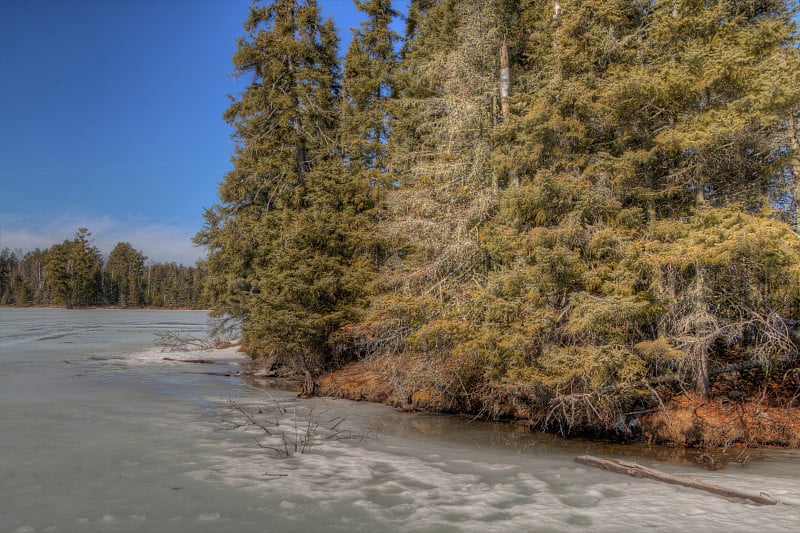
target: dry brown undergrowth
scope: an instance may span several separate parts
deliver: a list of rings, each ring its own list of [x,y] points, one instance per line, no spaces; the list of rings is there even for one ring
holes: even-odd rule
[[[763,390],[745,397],[733,399],[718,390],[716,397],[706,400],[690,393],[676,396],[665,403],[665,409],[647,414],[638,421],[642,438],[651,442],[669,445],[724,448],[740,445],[752,447],[769,446],[800,447],[800,404],[795,397],[769,395]],[[322,377],[319,393],[359,401],[369,401],[409,409],[437,411],[437,403],[433,397],[427,404],[425,394],[413,394],[410,400],[397,391],[390,369],[378,363],[364,361],[348,365]]]
[[[728,447],[734,445],[756,446],[769,445],[800,447],[800,406],[772,406],[767,404],[762,396],[733,401],[725,397],[704,400],[693,394],[684,394],[674,398],[667,404],[666,409],[646,415],[641,421],[643,435],[650,440],[661,443],[694,446]]]

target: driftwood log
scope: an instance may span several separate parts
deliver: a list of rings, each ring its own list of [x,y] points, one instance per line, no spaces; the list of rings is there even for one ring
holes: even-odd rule
[[[164,356],[162,360],[166,361],[186,363],[197,364],[215,364],[219,362],[212,359],[178,359]]]
[[[762,505],[774,505],[779,503],[763,492],[758,495],[754,495],[739,491],[701,482],[694,479],[676,476],[634,463],[618,460],[607,460],[587,455],[583,455],[575,458],[578,463],[617,473],[629,475],[635,477],[652,479],[666,483],[679,485],[702,490],[725,497],[744,499]]]

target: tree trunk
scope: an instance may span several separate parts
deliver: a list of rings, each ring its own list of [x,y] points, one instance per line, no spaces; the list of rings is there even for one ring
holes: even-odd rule
[[[701,482],[696,480],[672,475],[664,472],[637,464],[618,460],[607,460],[587,455],[576,457],[575,461],[581,464],[598,468],[612,472],[619,473],[641,478],[647,478],[670,484],[674,484],[702,490],[725,497],[744,499],[763,505],[774,505],[778,502],[765,493],[754,495],[739,491]]]
[[[719,329],[719,325],[707,305],[711,297],[705,284],[703,269],[696,262],[695,266],[696,272],[695,286],[690,296],[692,300],[692,325],[695,341],[690,348],[690,353],[694,365],[695,392],[703,398],[708,398],[710,393],[709,352],[712,348],[712,338]]]
[[[510,87],[510,72],[508,52],[506,40],[504,38],[500,52],[500,87],[501,109],[502,117],[504,123],[508,121],[510,117],[510,107],[509,103]]]
[[[705,353],[700,353],[698,357],[696,373],[696,392],[704,399],[709,397],[710,393],[710,378],[708,360],[708,355]]]
[[[509,100],[510,94],[510,67],[508,53],[507,43],[504,37],[500,51],[500,88],[501,112],[503,123],[506,124],[510,119],[510,104]],[[519,187],[519,176],[515,168],[509,169],[509,183],[511,187]]]
[[[697,186],[696,201],[696,205],[699,206],[703,205],[706,201],[705,196],[705,186],[701,184],[698,184]]]
[[[316,390],[316,383],[315,383],[311,373],[309,370],[304,370],[304,375],[303,388],[301,393],[301,397],[306,398],[310,398],[315,396]]]
[[[796,231],[800,230],[800,127],[798,127],[797,119],[792,118],[790,125],[790,133],[789,137],[790,147],[792,151],[792,162],[791,167],[793,188],[792,193],[794,213],[794,227]]]
[[[309,398],[315,396],[317,385],[315,382],[313,374],[309,366],[305,355],[299,355],[299,360],[304,377],[302,389],[300,396],[304,398]]]

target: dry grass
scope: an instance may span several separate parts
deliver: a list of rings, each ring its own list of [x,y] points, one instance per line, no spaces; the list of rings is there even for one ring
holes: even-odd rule
[[[762,395],[734,401],[724,397],[706,401],[694,394],[684,394],[673,399],[664,410],[649,414],[641,419],[641,426],[645,437],[656,442],[692,446],[700,446],[725,448],[736,445],[755,447],[769,445],[792,447],[800,447],[800,406],[795,405],[779,406],[770,406]]]
[[[319,391],[321,395],[325,395],[350,399],[356,401],[366,401],[393,405],[394,391],[390,381],[384,373],[382,368],[373,362],[363,361],[347,365],[319,378]]]
[[[654,443],[701,448],[717,448],[723,450],[736,446],[754,447],[767,446],[800,447],[800,391],[790,387],[783,390],[752,389],[746,397],[737,397],[729,391],[713,390],[713,399],[705,400],[693,393],[686,393],[670,398],[663,398],[659,409],[646,412],[635,423],[642,439]],[[487,383],[470,391],[470,410],[463,404],[464,396],[443,380],[444,376],[456,374],[444,364],[441,368],[432,368],[433,362],[422,357],[384,358],[369,359],[348,365],[322,377],[320,381],[320,393],[354,400],[381,403],[407,410],[452,412],[457,403],[461,411],[488,417],[526,420],[533,427],[547,427],[554,432],[559,430],[559,424],[541,424],[552,414],[553,402],[531,402],[531,398],[546,394],[546,390],[504,391]],[[613,421],[605,420],[610,432]],[[613,400],[605,397],[602,402]]]

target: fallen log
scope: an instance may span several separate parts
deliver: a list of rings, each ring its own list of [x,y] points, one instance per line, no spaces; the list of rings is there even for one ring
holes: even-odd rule
[[[763,492],[758,495],[753,495],[733,489],[726,488],[688,478],[676,476],[634,463],[618,460],[607,460],[587,455],[583,455],[575,458],[578,463],[612,472],[629,475],[635,477],[652,479],[666,483],[679,485],[706,491],[718,495],[728,497],[748,500],[761,505],[774,505],[779,503]]]
[[[168,357],[163,357],[163,360],[166,361],[186,363],[199,364],[215,364],[219,362],[212,359],[179,359]]]

